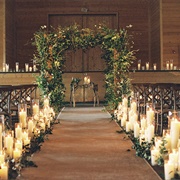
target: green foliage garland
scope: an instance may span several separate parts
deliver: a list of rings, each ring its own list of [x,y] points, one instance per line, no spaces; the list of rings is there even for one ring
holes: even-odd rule
[[[119,31],[111,29],[103,25],[95,26],[95,31],[88,28],[79,29],[79,25],[75,24],[67,27],[60,27],[60,26],[56,29],[47,30],[46,26],[42,26],[39,31],[35,32],[34,37],[34,41],[33,43],[36,47],[36,51],[34,55],[34,58],[39,65],[40,69],[40,74],[37,78],[37,82],[44,96],[49,96],[51,105],[55,111],[59,111],[63,104],[64,97],[65,91],[65,86],[63,82],[62,75],[64,67],[65,57],[65,50],[75,50],[80,48],[84,50],[98,46],[100,46],[102,50],[102,57],[106,62],[107,67],[105,71],[106,93],[105,97],[109,105],[110,109],[115,109],[118,104],[121,100],[122,94],[128,94],[130,90],[130,80],[128,74],[129,68],[135,59],[135,51],[132,50],[132,45],[131,36],[128,35],[127,30],[121,28]]]

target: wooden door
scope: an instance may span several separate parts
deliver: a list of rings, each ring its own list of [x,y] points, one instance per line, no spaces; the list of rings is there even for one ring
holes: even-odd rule
[[[90,48],[84,52],[80,49],[75,51],[70,50],[66,52],[66,61],[65,66],[66,64],[65,72],[81,72],[104,71],[105,67],[105,62],[101,58],[101,54],[102,54],[100,46],[98,46],[94,48]],[[62,26],[62,27],[66,26],[70,26],[76,23],[77,24],[82,28],[86,28],[95,29],[95,25],[104,24],[108,26],[110,28],[114,29],[116,24],[116,14],[71,14],[73,15],[65,14],[52,14],[54,15],[49,15],[49,27],[52,26],[56,28],[58,26]]]

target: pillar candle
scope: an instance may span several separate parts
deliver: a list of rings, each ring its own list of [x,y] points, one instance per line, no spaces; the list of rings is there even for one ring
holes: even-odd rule
[[[18,124],[16,128],[15,129],[15,135],[17,136],[14,136],[18,139],[22,139],[22,129],[20,125]]]
[[[159,157],[159,148],[158,150],[155,146],[151,151],[151,165],[153,166],[157,165],[157,161]]]
[[[168,161],[169,162],[165,162],[164,167],[165,180],[172,180],[170,179],[174,178],[174,174],[175,174],[174,170],[174,166],[172,162]]]
[[[134,112],[138,111],[137,110],[137,103],[134,101],[132,101],[131,104],[131,110]]]
[[[31,138],[33,136],[33,132],[32,134],[34,127],[34,123],[32,119],[29,119],[28,124],[28,133]]]
[[[50,99],[46,98],[44,100],[44,107],[48,107],[49,105],[49,100]]]
[[[129,132],[130,130],[130,126],[131,126],[129,121],[127,121],[126,124],[126,132]]]
[[[33,107],[33,115],[39,114],[39,106],[36,104],[34,104]]]
[[[25,140],[24,138],[23,144],[24,142],[24,146],[29,145],[30,145],[30,138],[28,137],[27,136]]]
[[[144,130],[147,126],[147,121],[145,117],[142,117],[140,121],[141,121],[141,128],[144,128]]]
[[[6,164],[4,162],[2,165],[1,163],[0,175],[0,179],[4,180],[8,180],[8,168]]]
[[[2,125],[0,123],[0,151],[2,151],[2,132],[3,134],[2,129]]]
[[[21,124],[22,122],[22,128],[26,128],[26,124],[27,112],[22,109],[21,110],[19,113],[19,118]]]
[[[0,151],[0,164],[4,163],[5,159],[5,153],[2,151]]]
[[[154,136],[154,124],[153,126],[152,124],[148,126],[147,129],[147,139],[150,144],[152,140],[152,139]]]
[[[15,149],[18,148],[22,153],[22,141],[20,140],[16,140],[15,145]]]
[[[177,119],[175,119],[171,121],[170,135],[171,137],[171,147],[172,149],[176,149],[177,147],[179,137],[180,131],[180,127],[179,129],[180,123]]]
[[[153,111],[151,107],[148,111],[147,109],[146,116],[147,122],[148,124],[152,124],[154,120],[154,113],[155,115],[154,110]]]
[[[16,159],[20,158],[21,154],[21,153],[20,149],[16,148],[13,150],[13,158]]]
[[[134,128],[134,137],[137,138],[139,137],[140,129],[139,124],[136,122],[135,121]]]

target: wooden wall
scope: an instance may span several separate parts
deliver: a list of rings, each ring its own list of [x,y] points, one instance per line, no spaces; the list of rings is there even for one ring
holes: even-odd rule
[[[0,0],[0,69],[2,69],[2,65],[5,60],[5,56],[4,58],[5,54],[5,0]]]
[[[15,36],[14,29],[15,25],[15,21],[14,8],[15,7],[14,0],[5,0],[5,26],[6,36],[5,40],[6,52],[6,63],[8,63],[11,68],[15,65],[15,59],[16,61],[15,55],[15,51],[14,51],[16,46],[16,42],[14,38]]]
[[[150,28],[149,36],[150,40],[149,42],[150,46],[149,48],[150,54],[149,58],[151,66],[155,63],[157,64],[157,69],[161,69],[161,35],[160,12],[160,7],[161,1],[157,0],[152,0],[150,1],[149,2],[149,30]]]
[[[91,0],[87,1],[81,0],[72,0],[70,1],[64,0],[15,0],[16,30],[16,45],[15,49],[16,55],[15,54],[16,61],[20,61],[23,68],[24,63],[32,61],[34,49],[31,44],[34,32],[38,30],[42,25],[46,25],[50,22],[54,23],[52,19],[52,15],[64,15],[64,20],[67,20],[68,24],[68,16],[73,15],[74,17],[78,15],[84,15],[85,18],[90,14],[97,14],[106,15],[117,14],[117,20],[113,26],[119,28],[123,28],[132,23],[133,27],[129,33],[133,34],[135,43],[134,48],[140,50],[137,54],[137,58],[141,58],[143,60],[147,60],[149,55],[148,24],[148,0],[128,0],[124,1],[114,0],[109,1],[101,0]],[[88,25],[92,27],[94,22],[92,20]],[[82,8],[86,8],[88,12],[83,12]],[[98,67],[93,67],[98,70]],[[75,18],[76,20],[79,18]],[[56,22],[57,24],[57,17]]]
[[[162,21],[163,39],[163,65],[165,68],[165,64],[167,60],[173,59],[175,65],[180,67],[180,0],[163,0],[162,7]]]

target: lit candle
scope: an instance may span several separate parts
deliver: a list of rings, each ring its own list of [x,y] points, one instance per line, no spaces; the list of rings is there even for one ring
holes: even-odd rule
[[[131,125],[129,121],[127,121],[126,124],[126,132],[129,132],[130,130]]]
[[[137,138],[139,137],[140,129],[139,124],[136,122],[135,121],[134,128],[134,137]]]
[[[0,179],[4,180],[8,180],[8,168],[6,164],[4,163],[1,164],[0,175]]]
[[[152,139],[154,136],[154,124],[153,126],[152,124],[148,126],[147,129],[147,139],[150,144],[152,140]]]
[[[28,138],[28,133],[25,129],[22,134],[22,140],[24,140]]]
[[[0,124],[0,151],[2,151],[2,140],[3,142],[2,136],[2,132],[3,134],[2,129],[2,124]]]
[[[157,66],[155,62],[153,65],[153,70],[157,70]]]
[[[152,124],[154,120],[154,114],[155,116],[154,110],[151,109],[153,108],[149,108],[149,110],[147,110],[146,115],[147,120],[147,124]]]
[[[124,107],[128,107],[128,100],[126,96],[124,98],[123,96],[122,103],[123,108]]]
[[[157,161],[159,157],[159,150],[158,149],[154,147],[151,151],[151,165],[153,166],[157,165]]]
[[[0,164],[4,163],[5,159],[5,153],[2,151],[0,151]]]
[[[22,141],[20,140],[16,140],[15,144],[15,148],[18,148],[22,153]]]
[[[141,128],[146,129],[147,125],[147,121],[145,117],[146,116],[143,116],[140,121],[141,121]]]
[[[146,70],[149,70],[149,62],[146,62]]]
[[[127,114],[125,113],[123,113],[123,116],[121,120],[121,126],[124,127],[125,127],[127,119]]]
[[[22,128],[25,128],[26,126],[26,121],[27,115],[26,110],[25,112],[22,108],[19,113],[19,120],[22,125]]]
[[[174,166],[172,162],[168,161],[169,162],[165,162],[164,167],[165,176],[165,180],[172,180],[170,179],[174,178],[175,173],[174,170]]]
[[[29,64],[27,63],[25,63],[25,71],[28,72],[29,70]]]
[[[16,147],[13,151],[13,158],[16,159],[20,158],[21,154],[21,151],[17,148]]]
[[[179,137],[180,131],[180,127],[179,129],[180,125],[180,122],[176,119],[172,120],[171,123],[170,133],[171,139],[171,147],[172,149],[176,149],[177,147]]]
[[[29,119],[28,124],[28,133],[31,138],[33,135],[33,134],[32,131],[33,133],[34,123],[32,119],[31,119]]]
[[[173,70],[173,60],[170,60],[170,70]]]
[[[166,64],[166,70],[169,70],[169,61],[167,61]]]
[[[137,105],[136,101],[132,101],[131,104],[131,110],[134,112],[138,111],[137,110]]]
[[[19,62],[16,62],[16,72],[20,71],[19,70]]]
[[[138,60],[138,70],[141,70],[141,60]]]
[[[39,106],[36,104],[34,104],[33,107],[33,115],[35,115],[39,114]]]
[[[30,138],[28,137],[27,136],[25,140],[24,138],[23,144],[24,142],[24,146],[29,145],[30,145]]]
[[[22,129],[20,125],[18,124],[16,128],[15,129],[15,134],[17,139],[22,139]]]

